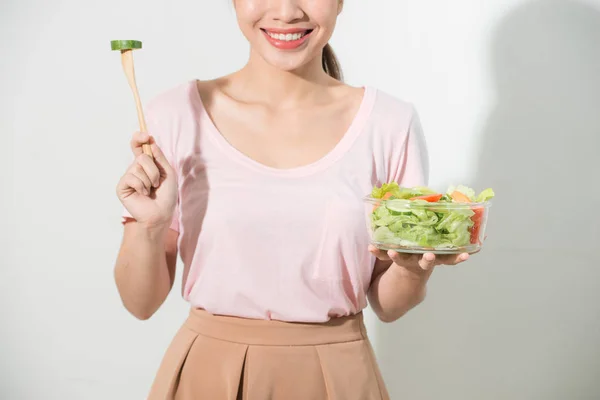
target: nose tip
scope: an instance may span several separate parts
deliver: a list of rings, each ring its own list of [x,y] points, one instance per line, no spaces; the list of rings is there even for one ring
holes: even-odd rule
[[[299,5],[297,1],[293,0],[281,1],[275,1],[273,7],[274,19],[289,23],[297,20],[301,20],[304,16],[304,12]]]

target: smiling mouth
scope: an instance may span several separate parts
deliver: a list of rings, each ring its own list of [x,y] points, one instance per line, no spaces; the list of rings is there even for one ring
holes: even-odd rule
[[[301,30],[297,30],[292,32],[272,31],[267,29],[261,28],[262,31],[271,39],[275,41],[284,42],[297,42],[303,40],[313,32],[313,29]]]

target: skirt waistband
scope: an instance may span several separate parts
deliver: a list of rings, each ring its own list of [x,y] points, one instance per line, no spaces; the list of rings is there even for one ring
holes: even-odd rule
[[[201,335],[221,340],[251,345],[295,346],[332,344],[362,340],[367,338],[362,312],[351,316],[336,318],[324,323],[301,323],[266,320],[260,320],[226,316],[213,315],[202,309],[192,308],[184,326]]]

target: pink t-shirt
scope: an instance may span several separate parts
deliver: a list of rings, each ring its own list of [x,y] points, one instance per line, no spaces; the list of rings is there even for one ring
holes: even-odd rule
[[[184,265],[183,296],[192,306],[202,308],[211,313],[251,318],[303,322],[324,322],[333,317],[354,314],[366,307],[368,290],[375,260],[368,250],[369,241],[363,199],[376,184],[393,181],[409,186],[426,184],[428,173],[427,149],[418,116],[412,105],[371,87],[366,87],[361,105],[350,127],[336,147],[321,159],[311,164],[291,169],[275,169],[254,161],[230,145],[213,124],[202,103],[194,80],[160,94],[146,108],[149,129],[177,173],[179,201],[171,228],[179,232],[179,250]]]

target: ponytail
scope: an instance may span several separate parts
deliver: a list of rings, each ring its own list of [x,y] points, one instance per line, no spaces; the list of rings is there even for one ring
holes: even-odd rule
[[[339,62],[332,48],[328,43],[323,49],[322,58],[322,65],[325,72],[330,76],[337,80],[342,81],[343,77],[341,67]]]

